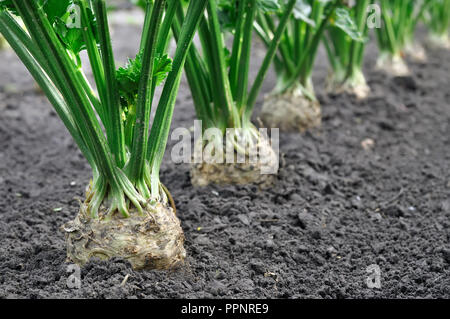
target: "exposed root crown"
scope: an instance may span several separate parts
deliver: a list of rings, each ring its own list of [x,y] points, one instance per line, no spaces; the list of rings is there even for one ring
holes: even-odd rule
[[[378,59],[376,66],[376,68],[392,76],[402,77],[403,76],[408,76],[411,74],[410,70],[408,66],[404,60],[401,55],[392,55],[388,53],[382,53]]]
[[[405,49],[405,54],[410,57],[413,61],[417,62],[422,63],[426,62],[428,60],[426,50],[420,43],[413,41],[406,44]]]
[[[262,109],[260,117],[264,124],[273,128],[278,128],[283,131],[292,132],[303,132],[311,128],[318,127],[321,125],[321,109],[320,104],[317,100],[313,100],[305,96],[302,89],[299,87],[289,90],[282,94],[272,94],[266,97]]]
[[[328,76],[326,86],[326,90],[328,93],[339,94],[345,93],[356,96],[359,100],[365,99],[368,97],[371,91],[369,86],[368,86],[364,76],[360,71],[355,76],[351,78],[345,79],[345,76],[337,76],[336,74],[332,73]]]
[[[203,159],[201,163],[195,163],[191,165],[191,181],[194,186],[206,186],[210,184],[227,185],[233,184],[242,185],[252,184],[264,188],[271,186],[275,180],[275,174],[278,170],[278,156],[264,137],[260,136],[256,145],[259,150],[260,155],[257,161],[251,161],[249,156],[245,154],[245,163],[237,163],[237,155],[235,152],[235,161],[232,163],[217,163],[209,154],[203,154]]]
[[[448,34],[438,35],[434,34],[430,34],[426,42],[426,46],[431,49],[445,49],[450,50],[450,37]]]
[[[118,257],[128,260],[134,269],[172,269],[182,264],[186,255],[184,247],[184,235],[178,219],[172,209],[160,203],[158,203],[150,209],[146,209],[143,216],[134,211],[129,218],[123,218],[116,214],[108,218],[94,219],[87,216],[85,203],[81,206],[80,211],[75,220],[64,225],[63,228],[66,233],[68,259],[80,265],[86,264],[91,258],[96,257],[103,259]]]

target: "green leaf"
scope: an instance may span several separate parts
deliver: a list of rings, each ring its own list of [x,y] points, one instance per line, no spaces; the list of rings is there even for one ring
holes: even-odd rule
[[[165,55],[156,57],[155,59],[153,72],[153,76],[155,80],[156,86],[160,85],[167,77],[169,72],[172,70],[172,59],[169,58],[167,54]]]
[[[220,23],[222,30],[227,31],[234,31],[235,27],[237,23],[238,15],[237,5],[236,1],[230,0],[217,0],[217,5],[219,9],[218,15]],[[279,13],[283,10],[279,0],[257,0],[256,2],[258,10],[263,13]]]
[[[50,22],[52,24],[59,18],[61,18],[69,13],[68,10],[69,6],[73,5],[73,0],[40,0],[43,5],[44,11],[45,11]]]
[[[69,6],[73,5],[73,0],[34,0],[41,5],[46,13],[49,20],[52,24],[55,22],[56,18],[62,18],[69,11],[67,10]],[[19,15],[14,5],[12,0],[0,0],[0,10],[8,10],[15,15]]]
[[[333,17],[330,22],[331,25],[342,30],[344,32],[352,39],[356,41],[363,42],[365,41],[364,37],[358,29],[356,24],[352,18],[348,10],[343,8],[337,8]]]
[[[140,54],[134,59],[128,59],[127,64],[123,67],[119,68],[116,72],[116,77],[118,84],[119,93],[121,100],[122,106],[135,105],[138,91],[140,77],[142,66],[142,54]]]
[[[79,12],[76,11],[76,9],[71,10],[70,5],[62,16],[55,16],[53,24],[54,29],[61,41],[67,49],[76,55],[78,55],[81,51],[86,49],[86,47],[82,28],[87,26],[82,25],[77,19],[81,19]],[[88,20],[89,18],[88,24],[92,29],[95,39],[98,40],[98,32],[97,32],[95,16],[90,9],[87,9]],[[59,9],[55,6],[53,9],[54,13],[58,15],[63,11],[56,10]]]
[[[13,0],[0,0],[0,11],[6,10],[13,14],[14,15],[19,16],[19,14],[14,5],[12,1]]]
[[[237,22],[237,11],[236,7],[233,3],[232,0],[218,0],[217,7],[218,5],[219,10],[218,14],[219,20],[222,30],[227,31],[233,31],[235,26]]]
[[[62,18],[56,18],[54,24],[54,28],[61,41],[67,49],[75,54],[79,54],[83,50],[86,48],[84,41],[82,30],[79,28],[69,28],[65,22],[60,19]]]
[[[75,5],[73,0],[34,0],[41,5],[56,33],[66,49],[77,55],[86,48],[81,27],[80,15]],[[14,14],[18,15],[12,0],[0,0],[0,10],[7,10]],[[92,12],[88,9],[88,15],[90,19],[89,24],[93,29],[94,35],[97,35],[95,25],[96,21]]]
[[[231,51],[226,47],[224,47],[224,54],[226,67],[229,68],[231,63]]]
[[[142,52],[136,56],[136,59],[129,59],[125,67],[119,68],[116,72],[116,77],[119,87],[119,93],[124,106],[135,104],[138,92],[142,66]],[[153,72],[154,82],[156,86],[160,85],[166,78],[168,74],[172,69],[172,60],[166,55],[155,57]]]

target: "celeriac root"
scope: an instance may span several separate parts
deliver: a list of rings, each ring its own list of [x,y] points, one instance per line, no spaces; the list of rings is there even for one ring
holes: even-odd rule
[[[318,127],[321,125],[321,108],[320,103],[316,100],[311,99],[305,95],[300,87],[296,87],[281,94],[272,94],[266,97],[261,112],[260,117],[262,121],[267,127],[278,128],[283,131],[290,132],[303,132],[311,128]]]
[[[430,34],[426,42],[426,46],[431,49],[445,49],[450,50],[450,37],[448,34],[440,35]]]
[[[135,211],[131,213],[129,218],[124,218],[119,214],[115,214],[107,218],[94,219],[89,217],[86,211],[87,204],[83,203],[75,220],[64,225],[63,228],[66,233],[68,259],[72,262],[82,265],[86,264],[91,258],[96,257],[107,260],[116,257],[122,258],[129,261],[134,269],[156,269],[165,270],[175,268],[183,264],[186,254],[184,247],[184,234],[180,226],[180,222],[176,216],[172,208],[160,203],[155,204],[151,208],[147,208],[142,216]]]
[[[398,55],[394,55],[387,53],[382,53],[377,61],[376,68],[390,75],[399,77],[404,76],[409,76],[411,73],[409,68],[402,56]]]
[[[405,47],[404,51],[406,55],[410,57],[413,61],[421,63],[423,63],[427,61],[427,56],[425,48],[419,43],[414,41],[413,42],[409,42]]]
[[[260,157],[257,161],[250,161],[250,157],[245,155],[245,163],[237,163],[237,156],[235,152],[235,161],[232,163],[219,163],[215,162],[211,155],[203,154],[203,159],[201,163],[192,163],[190,171],[191,181],[193,185],[199,187],[206,186],[210,184],[225,185],[256,185],[261,189],[269,187],[274,183],[278,169],[278,157],[276,153],[265,138],[261,137],[256,145],[259,149]]]
[[[360,71],[352,78],[342,81],[342,77],[337,77],[335,74],[331,73],[327,78],[326,86],[326,90],[328,93],[339,94],[345,93],[350,94],[356,96],[359,100],[365,99],[368,97],[371,91],[369,86],[368,86],[364,76]]]

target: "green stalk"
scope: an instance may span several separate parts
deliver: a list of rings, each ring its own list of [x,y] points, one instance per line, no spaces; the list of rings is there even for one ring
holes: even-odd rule
[[[14,0],[15,4],[18,9],[25,24],[41,51],[42,56],[46,57],[47,63],[56,77],[62,88],[62,93],[67,101],[67,105],[71,108],[77,123],[79,130],[83,132],[83,138],[89,145],[90,151],[94,154],[98,155],[92,143],[93,139],[88,138],[88,133],[94,136],[99,133],[88,128],[86,123],[94,119],[88,113],[85,106],[89,103],[79,83],[75,74],[74,66],[65,53],[64,47],[54,44],[59,44],[55,34],[44,14],[32,0],[26,0],[22,1]],[[98,156],[95,156],[96,160],[99,160]],[[83,129],[79,128],[83,125]]]
[[[450,0],[443,0],[439,1],[435,0],[428,0],[432,3],[429,6],[426,11],[426,17],[425,21],[430,30],[431,34],[436,37],[442,39],[448,37],[448,30],[450,27]]]
[[[122,112],[119,100],[118,87],[115,75],[116,71],[109,30],[107,16],[106,5],[104,0],[93,0],[93,5],[98,27],[99,39],[107,92],[106,97],[106,103],[107,113],[109,116],[109,131],[107,131],[108,140],[112,153],[117,164],[120,168],[124,167],[126,160],[124,129],[122,119]]]
[[[410,41],[414,34],[415,29],[418,23],[422,18],[426,10],[432,6],[434,0],[426,0],[418,6],[417,2],[397,0],[382,0],[381,2],[382,18],[385,25],[381,28],[376,30],[376,34],[381,52],[388,52],[392,55],[399,56],[406,45]]]
[[[103,133],[94,113],[91,108],[89,101],[77,76],[77,67],[73,63],[54,32],[42,8],[37,5],[33,0],[26,0],[22,1],[14,0],[14,4],[19,11],[22,18],[34,41],[38,46],[47,63],[52,70],[61,86],[61,92],[65,99],[66,103],[73,115],[77,128],[90,152],[95,163],[95,167],[99,170],[100,174],[106,177],[111,187],[111,192],[115,193],[114,203],[112,204],[112,208],[117,209],[126,216],[128,216],[128,212],[123,195],[125,193],[134,204],[139,211],[143,211],[139,203],[145,201],[135,190],[130,188],[127,182],[116,168]]]
[[[182,72],[190,46],[194,37],[195,32],[198,27],[200,19],[199,18],[204,11],[206,6],[207,0],[198,0],[190,4],[186,18],[183,24],[173,63],[172,70],[168,77],[159,101],[155,116],[154,123],[150,132],[150,139],[151,143],[147,153],[148,162],[152,170],[152,182],[151,191],[153,195],[159,192],[159,177],[159,172],[167,142],[173,112],[176,100],[176,93],[179,88]]]
[[[265,77],[273,59],[276,53],[281,40],[283,34],[289,20],[291,14],[297,0],[290,0],[286,8],[286,10],[279,23],[278,27],[276,31],[273,39],[264,59],[248,97],[245,110],[244,115],[243,123],[249,123],[250,121],[252,112]]]
[[[168,46],[170,39],[169,35],[174,18],[179,7],[181,7],[181,4],[179,0],[170,0],[168,4],[163,23],[162,23],[160,32],[159,33],[156,52],[159,54],[163,54],[166,50]]]
[[[340,15],[347,14],[352,21],[343,26],[331,23],[325,35],[323,40],[331,66],[333,73],[333,79],[336,84],[344,85],[346,82],[355,83],[362,74],[362,57],[365,47],[364,35],[366,37],[368,29],[366,20],[368,14],[367,10],[370,0],[362,0],[356,2],[355,7],[342,9]],[[358,38],[354,37],[356,33],[359,34]]]
[[[284,37],[279,46],[280,56],[281,54],[282,60],[283,65],[284,63],[284,68],[286,71],[286,75],[288,75],[291,70],[295,69],[296,61],[293,57],[293,56],[289,51],[287,42],[288,40],[289,42],[288,37]],[[275,23],[272,17],[267,14],[265,16],[264,14],[265,22],[269,29],[268,33],[269,32],[273,34],[276,30]]]
[[[131,155],[129,165],[131,180],[135,182],[142,179],[144,175],[144,170],[148,141],[148,134],[150,123],[150,117],[152,102],[152,90],[148,90],[153,87],[153,72],[154,60],[156,52],[156,44],[158,32],[161,24],[165,4],[167,0],[155,0],[150,20],[151,22],[148,27],[147,38],[144,39],[142,63],[142,71],[139,84],[138,99],[136,110],[136,117],[133,141],[131,149]]]
[[[153,3],[153,1],[146,1],[145,10],[145,17],[142,35],[141,38],[140,46],[140,50],[138,51],[142,52],[144,50],[145,44],[146,39],[148,38],[149,28],[151,22],[150,18],[152,17]]]
[[[209,22],[209,36],[211,48],[210,56],[214,62],[214,67],[216,74],[216,83],[218,91],[215,93],[220,99],[221,106],[228,111],[230,123],[234,127],[240,127],[240,119],[232,96],[230,83],[226,69],[226,61],[225,63],[223,36],[220,29],[217,4],[216,0],[209,1],[207,6]]]
[[[276,56],[277,50],[287,26],[287,21],[292,13],[296,0],[290,0],[280,18],[279,24],[276,28],[273,21],[269,23],[265,22],[257,31],[262,35],[269,50],[260,68],[254,83],[248,92],[248,87],[253,25],[256,20],[267,21],[266,17],[259,12],[259,8],[256,0],[247,0],[235,2],[236,11],[231,13],[235,15],[235,24],[232,28],[233,39],[231,47],[229,69],[226,63],[224,54],[225,48],[225,43],[218,16],[222,9],[218,4],[218,0],[209,0],[207,16],[202,19],[202,23],[199,28],[199,36],[201,41],[202,55],[194,45],[189,52],[185,68],[189,85],[191,90],[198,118],[204,121],[203,129],[212,128],[220,128],[224,134],[227,127],[248,129],[252,127],[250,123],[251,113],[264,79],[271,64],[274,59],[279,63],[280,59]],[[183,22],[183,14],[179,12],[177,16],[177,23]],[[179,37],[176,25],[174,29],[175,38]]]
[[[0,31],[7,39],[17,54],[41,87],[93,169],[93,179],[87,194],[85,207],[92,218],[110,219],[116,211],[129,218],[132,207],[143,215],[143,205],[154,205],[158,199],[165,205],[168,196],[160,185],[159,170],[166,145],[174,106],[181,78],[181,72],[195,32],[208,0],[191,1],[185,23],[179,28],[180,44],[177,48],[172,67],[166,59],[160,66],[164,70],[173,67],[164,87],[150,133],[150,114],[156,82],[163,74],[155,74],[156,56],[162,56],[166,51],[171,24],[180,4],[178,0],[171,0],[166,8],[166,0],[156,0],[147,16],[143,39],[142,61],[134,61],[130,68],[116,71],[107,17],[105,0],[73,0],[79,7],[80,26],[73,27],[75,37],[65,38],[64,30],[64,15],[51,7],[34,0],[12,0],[13,5],[24,22],[29,34],[20,27],[6,10],[10,10],[10,4],[0,12]],[[73,47],[86,49],[97,86],[98,98],[83,72],[79,52],[74,52]],[[131,123],[135,128],[134,133],[127,138],[129,149],[125,147],[124,125],[129,125],[130,116],[125,117],[121,109],[121,103],[135,104],[136,114]],[[108,204],[108,212],[99,217],[99,209],[102,204]],[[97,30],[92,23],[91,12],[92,8],[95,13]],[[142,62],[141,70],[132,69],[138,62]]]
[[[211,81],[208,81],[209,75],[207,67],[193,44],[190,48],[185,65],[186,71],[186,76],[191,89],[195,108],[198,118],[206,123],[213,124],[216,119],[216,115],[212,107],[212,94]],[[181,26],[180,22],[185,20],[183,9],[179,6],[177,12],[177,17],[174,21],[172,28],[175,38],[178,44],[181,31]]]
[[[346,77],[351,78],[354,74],[355,69],[362,69],[362,56],[365,48],[365,44],[357,41],[352,41],[350,52],[350,58]],[[356,20],[357,28],[363,35],[367,35],[368,28],[366,20],[368,15],[367,10],[370,0],[363,0],[357,2],[356,7]]]
[[[328,13],[321,21],[320,25],[315,32],[313,36],[307,36],[307,38],[310,37],[310,41],[308,41],[295,69],[292,73],[293,75],[284,82],[280,89],[280,92],[284,92],[290,88],[294,86],[300,81],[301,84],[305,86],[311,72],[313,65],[312,57],[315,57],[318,47],[330,18],[333,14],[339,4],[339,1],[334,1],[336,2],[332,3]]]
[[[243,40],[242,42],[242,34],[244,30],[245,14],[248,0],[243,0],[238,2],[238,14],[237,23],[235,29],[232,50],[232,55],[230,59],[230,69],[229,73],[230,85],[232,92],[233,98],[236,99],[236,92],[238,80],[239,72],[238,73],[239,67],[239,58],[241,54]]]
[[[239,64],[238,84],[237,88],[236,97],[236,102],[238,110],[241,111],[245,105],[246,101],[248,85],[248,79],[250,60],[250,56],[252,43],[253,25],[255,19],[256,11],[256,0],[249,0],[246,10],[246,16],[244,26],[244,30],[242,40],[242,50],[240,55]]]
[[[104,71],[102,63],[101,58],[93,32],[92,27],[82,28],[84,39],[86,45],[89,58],[95,81],[100,98],[101,102],[100,106],[97,110],[105,126],[110,130],[111,130],[108,120],[109,120],[106,115],[106,111],[103,107],[107,102],[107,89],[106,87]],[[89,2],[85,0],[79,0],[76,2],[80,9],[81,21],[83,25],[89,25],[88,21],[89,21],[88,17],[87,10],[89,6]]]
[[[189,57],[189,65],[191,65],[191,59],[193,64],[198,69],[192,69],[192,67],[188,67],[187,71],[191,69],[194,70],[192,74],[188,75],[188,79],[194,77],[201,79],[200,72],[204,70],[204,75],[207,79],[207,83],[206,87],[198,86],[195,90],[204,92],[209,90],[211,93],[206,101],[205,108],[207,104],[211,104],[215,110],[220,110],[224,113],[223,118],[218,120],[225,128],[232,112],[233,104],[230,103],[226,93],[222,94],[223,84],[223,77],[220,68],[221,65],[219,61],[221,58],[216,56],[218,51],[213,49],[212,44],[214,40],[212,39],[211,32],[205,17],[202,16],[198,32],[203,50],[203,57],[194,47],[190,50]],[[215,111],[215,117],[222,117]],[[200,69],[201,65],[205,65],[205,69]],[[197,84],[200,85],[201,82],[197,81]],[[219,94],[216,93],[212,94],[212,92],[219,92]],[[204,96],[206,98],[205,93]]]
[[[395,30],[394,29],[393,21],[390,15],[389,15],[387,7],[386,2],[384,2],[381,7],[383,20],[385,24],[385,31],[387,46],[388,44],[387,49],[388,49],[390,53],[394,55],[398,53],[398,44]]]

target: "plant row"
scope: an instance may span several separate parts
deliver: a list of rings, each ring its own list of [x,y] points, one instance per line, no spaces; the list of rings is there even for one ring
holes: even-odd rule
[[[436,45],[448,45],[450,0],[403,1],[399,0],[370,1],[316,0],[157,0],[139,1],[146,14],[138,51],[123,68],[116,66],[105,0],[0,0],[0,32],[27,68],[49,100],[91,167],[93,176],[77,218],[65,225],[68,257],[79,264],[85,264],[91,257],[110,258],[120,256],[130,261],[135,268],[171,268],[182,263],[185,257],[184,236],[175,212],[174,199],[159,177],[183,71],[188,81],[198,119],[203,121],[203,131],[215,128],[223,138],[229,128],[234,128],[231,147],[236,157],[241,156],[245,159],[242,163],[226,164],[207,161],[191,167],[192,184],[202,186],[211,183],[255,183],[263,187],[271,184],[270,176],[260,173],[258,164],[250,163],[248,150],[254,147],[260,149],[267,162],[275,167],[278,159],[267,140],[252,122],[252,115],[268,70],[273,66],[277,77],[276,86],[263,105],[261,117],[268,126],[288,130],[302,131],[320,124],[320,108],[311,78],[319,46],[324,44],[331,66],[328,87],[332,92],[348,92],[364,99],[370,92],[363,72],[364,52],[373,31],[380,48],[378,67],[395,75],[409,74],[403,53],[420,51],[413,37],[417,24],[423,20],[431,30],[430,42]],[[256,36],[266,47],[263,59],[254,77],[249,76]],[[176,45],[175,53],[169,57],[170,41],[174,38]],[[82,62],[81,53],[87,52],[88,62]],[[93,81],[84,72],[88,69],[92,71]],[[220,146],[210,151],[210,155],[219,153]],[[198,148],[203,152],[206,144]]]

